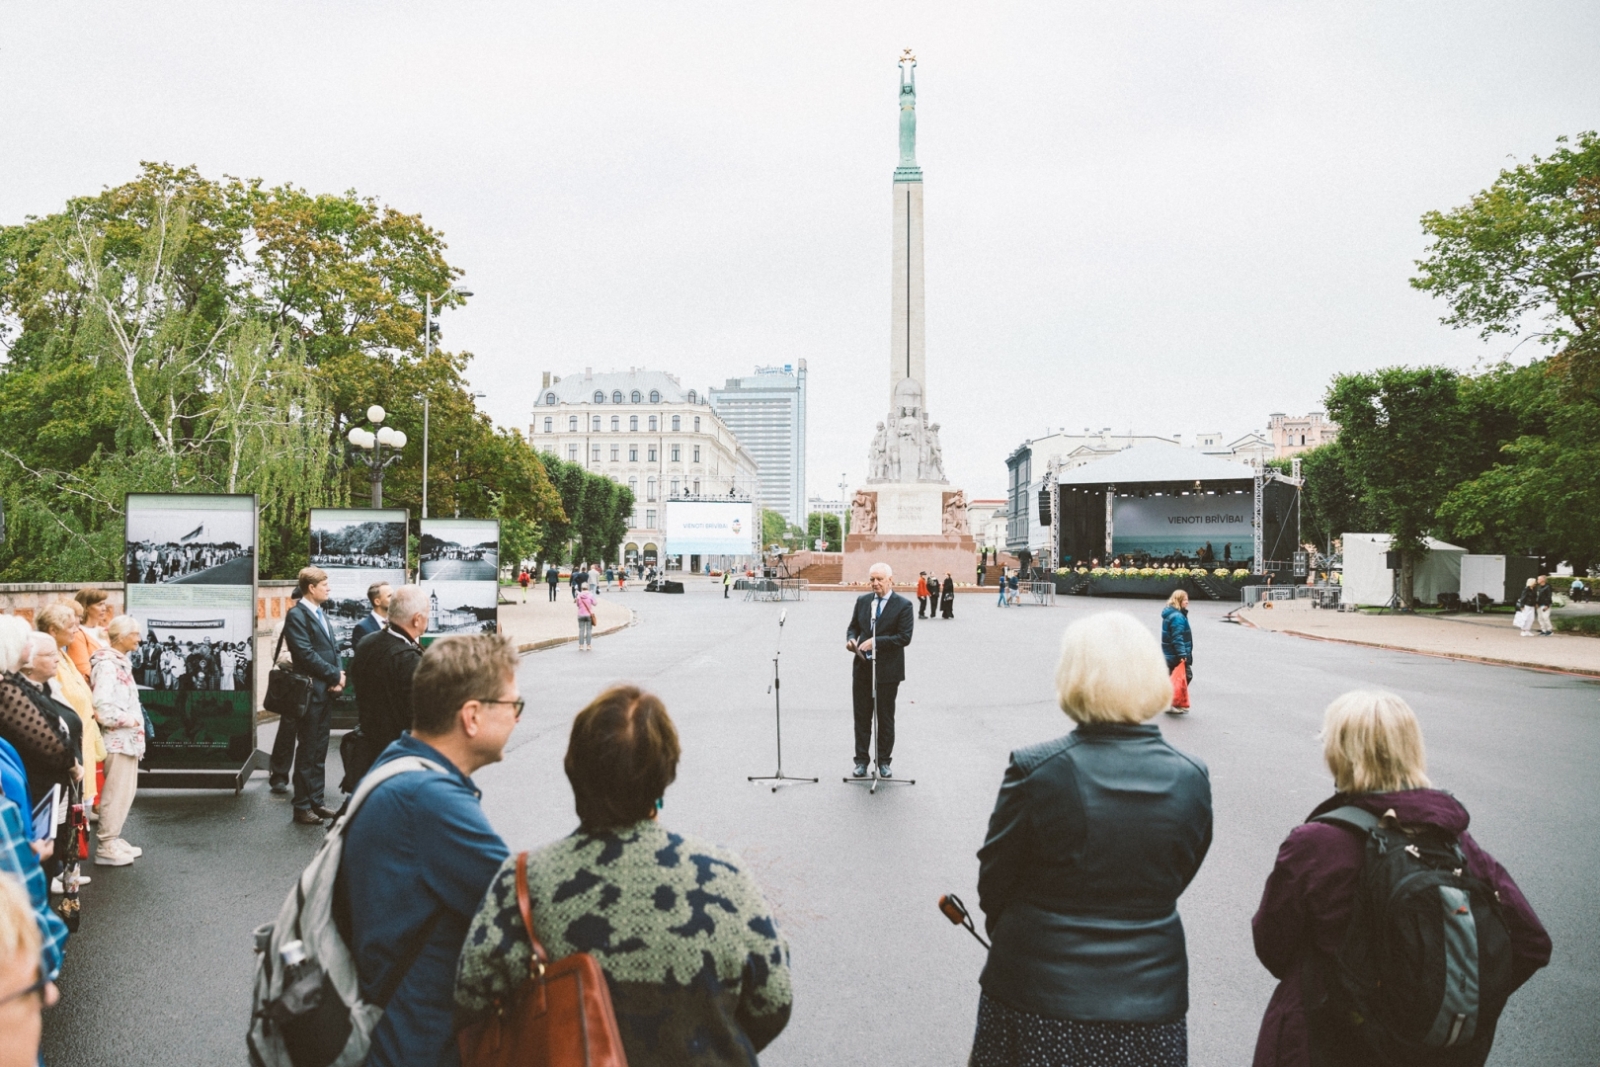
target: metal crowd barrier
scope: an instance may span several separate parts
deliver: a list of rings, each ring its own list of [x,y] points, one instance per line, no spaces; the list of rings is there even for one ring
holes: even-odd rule
[[[1301,585],[1285,586],[1247,585],[1241,589],[1243,607],[1251,607],[1264,601],[1282,601],[1311,600],[1311,607],[1337,610],[1341,605],[1342,587],[1337,585]]]
[[[1019,595],[1018,602],[1019,606],[1024,603],[1023,595],[1031,597],[1032,603],[1043,606],[1049,606],[1055,604],[1056,594],[1055,581],[1021,581],[1019,585]]]
[[[746,601],[766,601],[771,602],[791,600],[800,601],[808,598],[809,590],[809,580],[794,578],[775,579],[763,578],[742,579],[734,585],[746,590]]]

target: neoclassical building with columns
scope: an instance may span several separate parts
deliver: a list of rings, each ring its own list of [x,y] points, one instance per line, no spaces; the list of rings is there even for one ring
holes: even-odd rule
[[[760,500],[757,461],[714,412],[704,391],[684,388],[673,374],[636,368],[599,374],[587,367],[583,373],[558,377],[546,372],[534,404],[528,439],[535,449],[607,476],[631,489],[636,503],[622,550],[622,561],[662,562],[662,503],[674,497]]]

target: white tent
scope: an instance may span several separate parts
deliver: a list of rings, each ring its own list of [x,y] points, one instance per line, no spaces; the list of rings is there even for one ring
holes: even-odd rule
[[[1396,593],[1395,581],[1396,572],[1388,567],[1386,557],[1392,541],[1390,534],[1346,533],[1343,537],[1343,602],[1355,605],[1383,605]],[[1417,563],[1414,575],[1414,595],[1419,604],[1434,604],[1442,593],[1460,594],[1462,559],[1466,553],[1466,549],[1429,538],[1424,538],[1428,550]]]

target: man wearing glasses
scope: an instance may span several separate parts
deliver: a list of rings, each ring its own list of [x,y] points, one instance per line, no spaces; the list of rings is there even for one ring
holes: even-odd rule
[[[472,917],[509,850],[484,817],[472,773],[499,760],[524,707],[515,678],[517,655],[509,638],[499,635],[442,637],[424,652],[411,679],[412,729],[388,746],[372,769],[403,756],[421,757],[440,769],[397,774],[378,785],[357,810],[347,830],[337,889],[349,906],[353,949],[363,1001],[377,1003],[392,989],[384,1015],[373,1032],[367,1067],[458,1065],[453,1029],[455,967]]]
[[[37,1063],[42,1027],[42,1010],[54,1006],[58,998],[56,987],[45,975],[41,953],[41,936],[34,910],[22,885],[10,873],[0,870],[0,1067],[33,1067]]]

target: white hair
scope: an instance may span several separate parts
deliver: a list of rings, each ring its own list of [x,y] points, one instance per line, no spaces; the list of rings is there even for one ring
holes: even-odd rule
[[[388,616],[391,621],[407,624],[417,614],[428,614],[430,609],[428,592],[418,585],[408,583],[393,590],[388,609]]]
[[[1069,625],[1064,634],[1056,678],[1059,705],[1074,721],[1141,723],[1171,706],[1173,694],[1163,655],[1154,634],[1129,614],[1104,611]]]
[[[888,563],[880,562],[873,565],[869,570],[869,574],[876,574],[881,570],[885,578],[892,578],[893,574],[892,569]]]
[[[41,631],[30,631],[27,637],[27,641],[21,662],[21,667],[26,667],[32,664],[35,656],[40,649],[51,650],[60,650],[57,642],[52,634]]]
[[[11,672],[19,670],[24,661],[24,654],[30,651],[30,634],[34,632],[23,619],[11,614],[0,615],[0,671]]]
[[[143,634],[143,626],[137,619],[129,615],[116,615],[106,626],[107,639],[113,642],[130,633]]]

